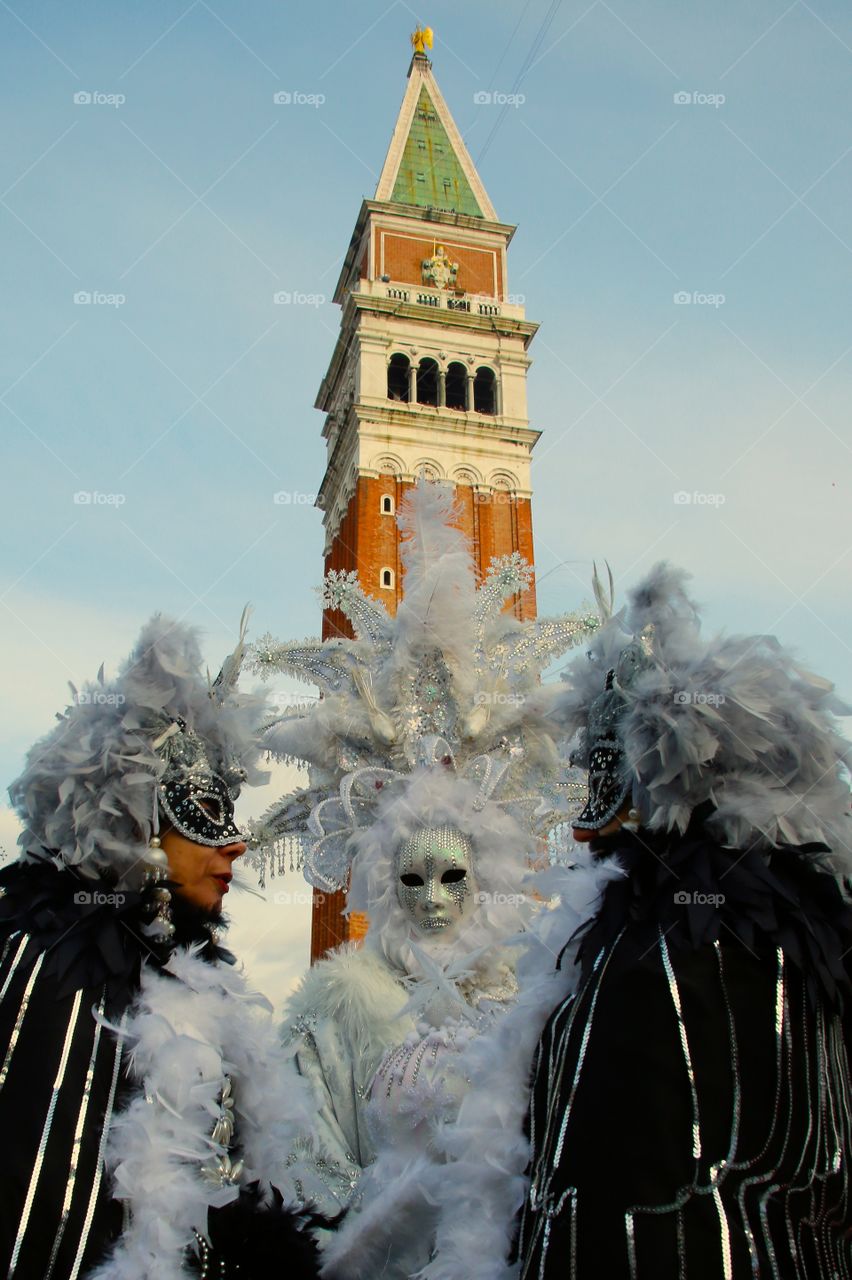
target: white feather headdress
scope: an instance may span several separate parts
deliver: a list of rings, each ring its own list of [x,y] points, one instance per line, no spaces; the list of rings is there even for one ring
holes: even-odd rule
[[[701,637],[699,609],[686,593],[687,572],[660,562],[629,595],[628,604],[595,634],[587,654],[572,661],[562,677],[568,683],[553,711],[566,736],[577,735],[576,764],[586,767],[590,748],[589,712],[628,647],[640,645],[646,656],[619,691],[622,707],[616,724],[624,778],[644,826],[652,830],[684,832],[697,807],[708,806],[707,829],[726,846],[767,848],[824,841],[842,858],[850,847],[849,788],[842,769],[850,763],[850,744],[840,735],[834,716],[847,710],[834,696],[831,684],[803,668],[771,635]]]
[[[23,772],[8,789],[24,828],[18,842],[23,860],[54,858],[92,878],[106,877],[136,887],[141,883],[149,838],[157,829],[157,784],[167,768],[167,752],[161,748],[182,721],[200,741],[211,764],[236,790],[240,779],[255,783],[265,777],[256,767],[259,750],[257,734],[263,717],[265,699],[237,693],[235,686],[244,648],[245,614],[237,647],[213,682],[202,671],[202,659],[195,630],[156,614],[143,629],[132,653],[113,682],[105,681],[102,666],[95,681],[78,690],[71,686],[73,702],[58,716],[56,726],[29,750]]]
[[[394,617],[361,589],[355,573],[330,573],[324,583],[324,606],[342,610],[356,638],[284,645],[266,636],[253,647],[249,661],[260,674],[288,673],[315,683],[323,696],[313,707],[288,710],[269,729],[266,740],[275,757],[309,766],[310,786],[280,799],[254,827],[255,861],[263,875],[268,865],[282,872],[286,852],[295,853],[309,881],[324,890],[345,886],[354,854],[371,841],[364,833],[397,797],[429,796],[429,806],[436,807],[436,790],[445,792],[446,822],[455,803],[458,823],[470,821],[499,792],[500,802],[517,824],[516,839],[526,845],[560,815],[559,763],[547,703],[539,688],[541,670],[553,659],[588,636],[598,624],[597,614],[589,609],[557,618],[523,622],[502,610],[506,599],[528,587],[533,570],[517,553],[495,560],[478,588],[469,545],[460,530],[451,487],[421,480],[400,505],[399,523],[403,536],[404,596]]]

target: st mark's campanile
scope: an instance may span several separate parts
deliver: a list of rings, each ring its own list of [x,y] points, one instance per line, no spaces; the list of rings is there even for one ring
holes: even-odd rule
[[[315,405],[325,416],[327,463],[317,502],[323,513],[325,570],[356,570],[363,589],[394,613],[402,590],[396,510],[403,495],[421,473],[454,484],[479,573],[484,575],[493,557],[517,551],[533,563],[530,456],[540,433],[530,427],[527,412],[528,347],[537,329],[508,290],[507,250],[516,228],[498,218],[436,82],[426,48],[431,46],[431,31],[417,29],[405,93],[375,194],[362,202],[333,299],[341,308],[340,332]],[[312,961],[337,944],[363,936],[368,922],[342,916],[345,894],[315,895],[311,948]],[[323,615],[322,637],[352,634],[346,619],[334,609]],[[536,615],[534,586],[511,602],[519,619]]]

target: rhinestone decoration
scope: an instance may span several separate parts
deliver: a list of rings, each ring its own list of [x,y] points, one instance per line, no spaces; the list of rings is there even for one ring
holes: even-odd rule
[[[459,715],[453,693],[452,679],[444,657],[438,650],[432,650],[425,657],[407,683],[406,711],[403,720],[403,730],[406,740],[411,743],[424,736],[434,734],[444,737],[452,736]]]
[[[474,617],[480,634],[482,633],[485,623],[499,612],[505,600],[528,589],[534,577],[532,566],[521,556],[520,552],[515,551],[508,555],[492,558],[483,583],[477,595],[477,605]]]
[[[712,1077],[696,1071],[689,1039],[701,1040],[699,1007],[683,1003],[678,973],[680,962],[660,930],[655,947],[658,982],[665,986],[672,1011],[667,1052],[682,1078],[687,1103],[677,1134],[686,1178],[669,1201],[663,1195],[629,1207],[621,1218],[627,1273],[636,1280],[659,1275],[659,1255],[677,1257],[676,1274],[686,1280],[702,1272],[708,1247],[714,1248],[713,1271],[723,1280],[743,1273],[826,1280],[848,1274],[841,1233],[849,1218],[849,1182],[842,1155],[852,1100],[848,1056],[843,1037],[842,1014],[811,1005],[804,976],[776,948],[774,997],[762,1008],[734,1002],[726,967],[730,949],[715,941],[715,974],[707,973],[705,1008],[722,1008],[727,1030],[712,1047],[720,1068],[730,1073],[730,1093],[711,1130],[717,1134],[707,1144],[701,1131],[701,1112],[720,1108]],[[554,1223],[561,1217],[563,1242],[579,1218],[579,1231],[601,1229],[561,1161],[572,1145],[574,1105],[597,1033],[593,1020],[599,992],[606,987],[608,964],[624,935],[624,931],[599,954],[582,988],[554,1011],[536,1056],[529,1124],[532,1154],[530,1188],[519,1226],[518,1250],[522,1280],[554,1275],[575,1277],[580,1273],[573,1250],[550,1246]],[[756,1019],[763,1035],[775,1041],[760,1077],[746,1071],[740,1038]],[[769,1104],[761,1138],[741,1147],[741,1124],[750,1092],[765,1091]],[[654,1221],[654,1249],[642,1244],[642,1226]],[[808,1198],[793,1218],[791,1192]],[[739,1238],[742,1265],[734,1260],[732,1243]],[[716,1246],[710,1246],[712,1217],[716,1217]]]
[[[587,758],[583,759],[583,752],[578,753],[577,762],[588,767],[588,797],[587,802],[573,824],[580,829],[598,830],[614,818],[630,794],[632,788],[617,730],[618,723],[626,705],[622,690],[647,662],[642,657],[640,648],[632,643],[620,654],[617,666],[606,673],[603,692],[591,704],[585,735]]]
[[[323,609],[340,609],[351,623],[357,637],[366,637],[379,649],[386,650],[390,648],[389,627],[390,620],[387,611],[365,594],[355,571],[332,571],[326,575],[321,592]]]
[[[355,662],[347,646],[352,643],[338,640],[321,641],[309,639],[302,642],[281,644],[267,633],[247,650],[247,668],[265,680],[276,674],[286,674],[309,680],[325,692],[338,692],[345,687],[351,687],[351,675]]]
[[[219,775],[194,773],[182,778],[175,778],[160,783],[158,790],[161,807],[176,830],[193,841],[208,846],[226,846],[242,839],[242,835],[234,820],[234,804],[224,780]]]
[[[226,846],[242,839],[241,832],[234,822],[234,801],[246,776],[238,762],[223,762],[220,773],[213,769],[202,739],[181,719],[177,718],[162,737],[157,751],[165,763],[165,770],[158,786],[159,802],[168,819],[179,833],[196,842],[208,846]]]
[[[466,911],[472,890],[473,847],[468,837],[452,827],[444,825],[436,827],[422,827],[401,843],[396,855],[397,889],[400,903],[421,931],[436,932],[452,926]],[[451,879],[445,882],[444,876],[452,872]]]

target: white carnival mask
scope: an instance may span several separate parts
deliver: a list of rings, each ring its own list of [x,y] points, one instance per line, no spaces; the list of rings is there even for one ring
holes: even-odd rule
[[[422,827],[401,843],[396,853],[395,864],[398,900],[419,931],[426,933],[451,932],[470,911],[475,901],[476,883],[473,868],[473,846],[468,837],[450,825]]]

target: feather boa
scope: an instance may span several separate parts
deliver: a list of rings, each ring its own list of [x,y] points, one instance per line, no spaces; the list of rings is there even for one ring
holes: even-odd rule
[[[399,1154],[389,1151],[384,1153],[365,1171],[356,1200],[365,1202],[356,1214],[350,1213],[323,1250],[322,1280],[362,1280],[380,1277],[384,1280],[407,1280],[429,1255],[430,1242],[435,1226],[436,1203],[435,1192],[444,1169],[428,1155]]]
[[[113,1195],[125,1205],[125,1228],[109,1259],[93,1275],[91,1280],[178,1280],[186,1274],[183,1257],[195,1230],[206,1234],[208,1209],[237,1199],[238,1186],[219,1186],[204,1178],[204,1165],[224,1152],[210,1137],[220,1110],[219,1099],[226,1074],[233,1077],[237,1142],[246,1167],[246,1181],[259,1178],[266,1193],[273,1183],[290,1203],[298,1199],[284,1164],[294,1126],[307,1124],[311,1103],[303,1084],[286,1067],[266,1000],[249,989],[242,974],[226,965],[207,963],[191,948],[175,950],[163,972],[149,966],[143,970],[139,994],[131,1009],[126,1032],[130,1044],[129,1075],[140,1087],[125,1110],[116,1117],[108,1146],[107,1167],[113,1178]]]
[[[579,975],[575,962],[580,940],[573,935],[596,914],[607,882],[624,874],[616,860],[598,861],[585,850],[576,851],[574,865],[536,873],[531,881],[537,893],[559,895],[558,905],[540,910],[531,931],[527,949],[518,966],[520,991],[517,1003],[490,1031],[472,1043],[466,1062],[472,1080],[456,1121],[437,1139],[448,1161],[434,1187],[440,1213],[434,1258],[419,1275],[424,1280],[508,1280],[518,1272],[506,1262],[512,1243],[516,1215],[524,1200],[530,1151],[525,1129],[531,1068],[538,1039],[550,1012],[576,989]],[[569,940],[558,968],[555,961]]]

